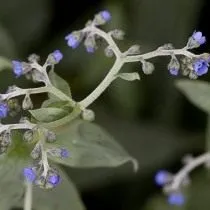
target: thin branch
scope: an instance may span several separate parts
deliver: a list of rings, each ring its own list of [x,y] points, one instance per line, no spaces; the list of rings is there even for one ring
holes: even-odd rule
[[[24,210],[32,210],[32,187],[33,187],[32,183],[27,181],[26,183],[25,181],[25,187],[26,185],[25,190],[24,205]]]
[[[179,49],[164,50],[159,48],[158,49],[148,53],[137,55],[127,55],[121,52],[119,48],[112,37],[110,33],[107,33],[93,25],[84,28],[82,32],[87,32],[98,35],[104,39],[113,51],[116,57],[116,60],[109,72],[99,85],[97,86],[95,90],[89,94],[86,98],[79,102],[81,109],[85,109],[86,108],[91,104],[105,91],[116,77],[116,76],[119,72],[125,63],[138,62],[140,61],[149,59],[160,56],[171,56],[172,54],[177,55],[183,55],[190,58],[198,57],[198,55],[196,55],[188,51],[186,47]]]
[[[178,190],[182,184],[184,180],[188,175],[188,174],[196,168],[204,164],[209,163],[210,159],[210,153],[205,153],[195,158],[185,165],[177,174],[173,176],[172,182],[168,185],[166,185],[166,188],[170,190]]]

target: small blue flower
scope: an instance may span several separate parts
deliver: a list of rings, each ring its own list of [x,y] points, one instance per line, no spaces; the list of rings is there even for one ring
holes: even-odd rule
[[[202,36],[202,32],[198,31],[198,32],[195,31],[192,36],[193,39],[200,45],[204,44],[206,41],[206,37],[204,36]]]
[[[62,147],[60,154],[62,158],[68,158],[70,155],[68,150],[63,148]]]
[[[36,174],[32,168],[24,168],[23,170],[23,174],[27,181],[32,182],[34,182],[36,178]]]
[[[48,182],[54,186],[54,187],[58,185],[60,183],[61,179],[59,175],[57,174],[52,174],[54,175],[50,175],[48,178]]]
[[[56,62],[59,63],[63,58],[63,54],[59,51],[61,50],[55,50],[52,54]]]
[[[77,36],[72,33],[68,35],[65,37],[65,41],[66,39],[67,41],[68,46],[74,49],[78,47],[80,42]]]
[[[111,20],[111,15],[109,11],[105,10],[103,11],[102,11],[99,13],[103,19],[107,22]]]
[[[170,68],[169,71],[171,75],[177,76],[179,71],[179,69],[175,68]]]
[[[162,186],[168,182],[169,178],[169,172],[168,172],[164,170],[161,170],[157,172],[155,176],[155,183],[160,186]]]
[[[0,119],[7,117],[8,112],[9,110],[8,105],[5,103],[0,103]]]
[[[88,53],[94,53],[95,51],[96,50],[92,47],[87,47],[86,49]]]
[[[198,59],[193,62],[193,67],[194,71],[197,76],[200,76],[207,73],[208,71],[208,69],[209,65],[207,61],[201,58],[202,59]]]
[[[179,193],[175,192],[177,193],[172,193],[169,195],[167,200],[169,204],[178,206],[182,206],[185,202],[185,198],[182,193]]]
[[[23,73],[23,67],[21,62],[17,61],[13,60],[15,61],[12,61],[13,66],[13,70],[14,74],[18,77],[22,75]]]

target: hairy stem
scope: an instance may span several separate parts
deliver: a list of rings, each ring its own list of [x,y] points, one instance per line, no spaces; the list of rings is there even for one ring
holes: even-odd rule
[[[28,182],[26,182],[25,185],[25,189],[24,204],[24,210],[32,210],[32,187],[33,187],[32,183]]]
[[[93,34],[95,34],[101,37],[106,41],[109,46],[113,51],[116,57],[116,60],[113,66],[102,82],[97,86],[95,90],[89,94],[86,98],[79,102],[79,104],[81,108],[82,109],[86,108],[96,100],[109,86],[116,77],[116,76],[119,72],[125,63],[136,62],[149,59],[160,56],[182,55],[191,58],[197,57],[198,56],[188,51],[186,47],[179,49],[164,50],[159,48],[158,49],[148,53],[137,55],[127,55],[124,53],[122,53],[116,44],[111,35],[98,28],[93,25],[92,25],[87,27],[82,31],[87,32],[89,32]]]
[[[2,133],[4,131],[12,130],[27,129],[32,129],[37,126],[37,124],[27,123],[20,123],[16,124],[9,124],[3,125],[5,124],[0,124],[0,133]]]
[[[32,88],[26,89],[18,88],[14,91],[5,94],[1,94],[0,96],[2,100],[8,100],[10,99],[21,95],[32,94],[47,93],[47,92],[52,94],[56,96],[57,97],[62,100],[69,101],[73,107],[75,105],[75,101],[74,101],[69,97],[61,91],[53,86],[51,85],[47,85],[49,86],[45,86],[37,88]]]
[[[96,100],[109,86],[112,82],[116,75],[120,70],[123,65],[123,63],[120,59],[116,59],[116,60],[113,66],[110,70],[109,72],[102,82],[97,86],[95,90],[84,99],[80,102],[79,101],[79,105],[82,107],[80,108],[86,108]]]
[[[174,175],[172,182],[167,188],[169,187],[170,190],[178,190],[183,182],[183,180],[187,177],[189,173],[199,166],[209,162],[210,160],[210,153],[205,153],[195,158],[184,166],[176,175]]]

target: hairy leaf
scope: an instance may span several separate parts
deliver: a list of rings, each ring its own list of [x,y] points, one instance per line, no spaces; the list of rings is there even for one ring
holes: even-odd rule
[[[210,113],[210,83],[202,81],[195,81],[182,79],[176,82],[176,86],[191,102],[199,108],[208,113]]]
[[[71,92],[69,84],[62,78],[55,73],[54,70],[51,70],[49,73],[49,78],[51,82],[56,88],[60,90],[64,93],[71,98]],[[56,102],[57,98],[57,97],[52,94],[49,94],[49,98],[55,100]]]
[[[50,107],[48,108],[43,108],[32,110],[29,111],[35,119],[39,121],[40,122],[51,122],[62,118],[68,114],[69,113],[65,110],[60,108]]]
[[[116,76],[118,77],[125,80],[129,81],[140,80],[140,76],[139,73],[135,72],[131,73],[120,73]]]
[[[51,159],[59,163],[66,164],[64,165],[75,167],[115,167],[123,164],[130,161],[133,163],[135,172],[138,168],[138,162],[126,152],[107,132],[95,124],[80,120],[76,120],[70,123],[56,131],[57,135],[57,141],[53,144],[47,144],[47,147],[54,147],[55,145],[58,147],[63,147],[69,150],[71,154],[69,158],[65,159],[61,159],[53,157]]]

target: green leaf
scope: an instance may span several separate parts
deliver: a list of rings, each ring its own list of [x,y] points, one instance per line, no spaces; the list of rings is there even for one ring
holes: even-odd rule
[[[140,80],[140,76],[139,73],[135,72],[131,73],[121,73],[117,74],[117,77],[121,78],[121,79],[129,81]]]
[[[202,81],[198,81],[184,80],[185,79],[177,81],[175,82],[176,86],[191,102],[199,108],[208,113],[210,113],[210,83]]]
[[[59,108],[50,107],[48,108],[42,108],[33,110],[29,110],[29,111],[34,118],[40,122],[51,122],[62,118],[66,116],[67,114],[68,116],[68,112],[66,110]]]
[[[95,124],[80,120],[76,120],[55,131],[57,135],[57,141],[52,144],[47,144],[47,147],[63,147],[69,150],[71,154],[70,158],[65,159],[61,159],[53,157],[49,157],[54,161],[68,166],[77,167],[115,167],[123,164],[130,161],[133,163],[134,168],[135,172],[138,168],[137,160],[132,157],[104,130]]]
[[[54,70],[51,70],[49,73],[49,78],[51,82],[56,88],[60,90],[64,93],[71,98],[72,98],[71,93],[71,91],[68,83],[62,78],[55,73]],[[49,98],[55,100],[53,101],[57,101],[57,97],[52,94],[49,94]]]

